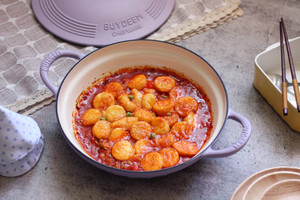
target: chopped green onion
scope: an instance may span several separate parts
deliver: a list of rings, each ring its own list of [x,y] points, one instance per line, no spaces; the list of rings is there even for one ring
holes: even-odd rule
[[[170,116],[171,116],[171,113],[168,113],[165,115]]]
[[[150,139],[154,139],[156,137],[155,133],[151,133],[150,135]]]
[[[131,101],[132,99],[133,101],[134,97],[133,95],[129,95],[128,97]]]
[[[107,119],[104,117],[100,117],[102,118],[100,119],[105,121]]]
[[[165,99],[169,98],[165,95],[162,95],[163,100],[164,99]]]
[[[129,112],[127,112],[126,115],[126,117],[130,117],[132,114]]]

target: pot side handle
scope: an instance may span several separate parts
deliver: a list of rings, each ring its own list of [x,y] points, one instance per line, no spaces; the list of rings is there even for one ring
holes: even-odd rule
[[[243,129],[241,135],[237,141],[231,146],[224,149],[219,150],[215,150],[211,147],[210,147],[202,153],[201,157],[210,158],[222,157],[226,157],[234,154],[241,150],[245,145],[248,141],[250,137],[251,133],[251,125],[248,119],[247,119],[241,115],[230,109],[229,112],[228,119],[230,119],[234,120],[238,122],[242,125]]]
[[[67,50],[59,49],[60,50],[56,50],[48,54],[43,60],[40,66],[40,74],[41,78],[50,91],[54,94],[55,97],[57,97],[58,89],[58,87],[54,86],[51,82],[49,78],[48,73],[50,67],[53,63],[55,61],[60,58],[64,57],[68,57],[80,60],[81,59],[86,55],[79,52],[76,52],[71,50]]]

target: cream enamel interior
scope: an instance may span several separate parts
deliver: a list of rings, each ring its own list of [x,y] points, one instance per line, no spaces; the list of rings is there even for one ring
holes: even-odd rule
[[[75,108],[76,100],[82,91],[91,85],[92,82],[121,68],[137,66],[150,65],[160,67],[162,66],[170,68],[184,74],[188,78],[196,82],[203,87],[211,102],[213,114],[213,131],[210,139],[202,149],[206,149],[213,141],[217,136],[222,128],[227,116],[228,103],[225,88],[219,77],[213,69],[202,59],[198,56],[183,48],[163,42],[147,41],[132,41],[115,44],[101,49],[90,54],[80,61],[69,73],[61,85],[57,101],[57,112],[59,121],[64,132],[70,142],[80,151],[87,156],[74,136],[72,124],[72,113]]]

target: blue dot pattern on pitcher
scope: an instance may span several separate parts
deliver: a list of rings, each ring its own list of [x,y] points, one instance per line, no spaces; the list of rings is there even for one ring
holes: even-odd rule
[[[39,156],[43,147],[42,136],[39,128],[35,121],[29,117],[18,114],[0,106],[0,175],[7,176],[13,176],[22,174],[31,169],[36,162]]]

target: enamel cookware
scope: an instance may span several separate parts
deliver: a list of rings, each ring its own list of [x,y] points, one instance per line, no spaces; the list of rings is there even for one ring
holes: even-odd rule
[[[226,89],[220,77],[211,65],[198,55],[180,46],[164,42],[148,40],[137,40],[117,43],[99,49],[87,55],[69,50],[57,50],[51,53],[43,60],[40,70],[41,76],[45,84],[56,97],[56,105],[57,119],[62,129],[64,137],[69,144],[80,156],[93,165],[105,171],[118,175],[134,178],[150,178],[170,174],[183,169],[203,158],[207,158],[224,157],[232,155],[242,149],[249,139],[251,132],[251,124],[246,118],[229,108]],[[84,151],[74,135],[72,120],[72,113],[75,109],[76,101],[81,92],[92,85],[93,81],[110,74],[124,67],[141,66],[145,65],[164,66],[183,74],[203,87],[211,102],[213,117],[213,127],[211,136],[199,153],[189,160],[181,164],[172,167],[154,171],[145,171],[141,172],[117,169],[97,162]],[[213,143],[217,140],[227,119],[230,119],[239,122],[242,126],[242,131],[240,136],[234,144],[223,149],[217,150],[212,148]],[[49,79],[48,75],[48,71],[52,63],[62,57],[71,57],[79,60],[71,69],[65,77],[59,87],[54,86]]]

